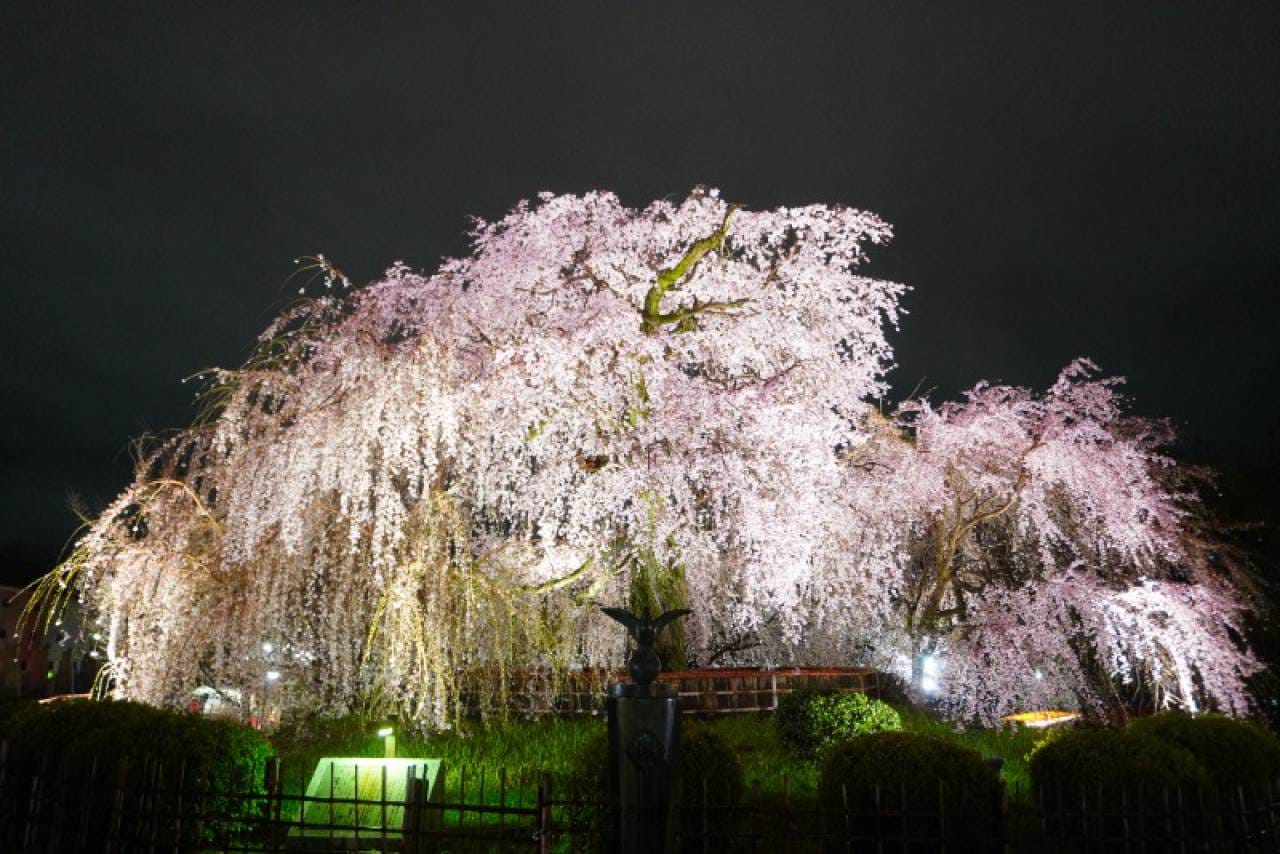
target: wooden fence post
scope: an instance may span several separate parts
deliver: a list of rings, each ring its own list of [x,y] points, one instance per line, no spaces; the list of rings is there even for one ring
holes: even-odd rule
[[[186,783],[186,762],[184,758],[179,764],[175,793],[175,803],[173,835],[174,845],[172,854],[179,854],[182,844],[184,788]]]
[[[108,853],[115,849],[116,845],[119,841],[123,816],[129,760],[127,755],[121,755],[117,765],[117,770],[110,811],[105,849]]]
[[[8,800],[7,771],[9,747],[7,739],[0,739],[0,811],[6,810],[8,806]],[[0,841],[6,849],[10,847],[11,837],[11,832],[14,821],[6,821],[0,824]]]
[[[1132,838],[1131,833],[1129,802],[1128,795],[1129,787],[1127,782],[1120,787],[1121,801],[1121,822],[1123,837],[1125,841],[1126,848],[1128,847]],[[1100,787],[1099,809],[1104,811],[1102,806],[1101,791]]]
[[[30,785],[27,801],[27,806],[22,837],[22,850],[29,850],[34,842],[39,830],[39,812],[41,792],[48,765],[48,755],[46,751],[42,756],[39,768]]]
[[[142,840],[147,834],[151,804],[151,782],[155,761],[149,754],[143,754],[141,778],[139,783],[133,832],[130,834],[134,846],[140,846]]]
[[[550,774],[544,772],[542,779],[537,791],[537,810],[538,832],[539,854],[550,854],[552,832],[551,779]]]
[[[147,854],[154,854],[155,848],[163,818],[162,802],[164,791],[164,785],[163,764],[157,758],[152,764],[148,782],[149,795],[147,817],[148,821],[147,836]]]
[[[1247,846],[1250,838],[1249,823],[1245,793],[1243,784],[1237,784],[1237,795],[1240,812],[1240,822],[1241,842]]]
[[[1272,838],[1275,838],[1277,829],[1276,814],[1275,816],[1276,800],[1274,790],[1273,781],[1269,778],[1266,785],[1267,807],[1267,826]]]
[[[82,851],[86,845],[90,836],[93,794],[96,790],[97,773],[99,762],[99,756],[96,752],[91,760],[89,773],[81,793],[81,814],[79,818],[79,829],[76,835],[76,851]]]
[[[278,758],[273,756],[268,758],[265,763],[263,787],[265,794],[264,813],[263,817],[267,832],[266,836],[274,848],[283,841],[280,826],[281,806],[281,785],[280,764]]]
[[[946,788],[943,780],[939,777],[938,784],[938,792],[939,796],[938,807],[938,827],[940,850],[945,854],[946,848],[946,834],[945,811]],[[904,828],[904,836],[906,836],[906,825],[908,820],[906,816],[906,806],[905,783],[902,788],[903,792]],[[962,804],[967,800],[967,786],[962,789]]]
[[[414,769],[411,767],[406,770],[405,793],[405,802],[402,826],[402,850],[407,854],[417,854],[420,848],[418,815],[419,797]]]
[[[841,782],[841,807],[843,814],[844,823],[845,848],[846,852],[851,851],[851,841],[853,826],[850,814],[850,804],[848,794],[848,787],[846,782]],[[874,787],[874,799],[875,837],[878,845],[882,837],[881,808],[881,787],[877,783]]]

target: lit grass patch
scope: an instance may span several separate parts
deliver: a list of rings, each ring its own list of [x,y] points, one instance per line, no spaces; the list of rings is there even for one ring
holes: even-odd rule
[[[403,757],[442,758],[445,762],[447,791],[455,794],[465,782],[468,800],[480,797],[480,775],[485,772],[484,802],[496,804],[498,771],[506,769],[510,796],[532,798],[540,773],[549,773],[558,790],[582,785],[574,777],[582,772],[575,762],[584,749],[597,749],[606,726],[604,717],[564,719],[552,718],[471,725],[463,729],[429,734],[406,732],[398,734],[398,754]],[[711,730],[729,746],[743,768],[746,795],[781,804],[784,798],[797,805],[816,803],[820,768],[815,761],[799,757],[780,743],[770,715],[727,715],[696,722],[688,718],[685,724]],[[300,792],[319,758],[332,755],[381,757],[383,741],[376,736],[377,723],[349,718],[315,722],[278,735],[275,742],[284,763],[283,780],[287,794]],[[1027,756],[1045,733],[1018,729],[974,729],[961,731],[923,712],[898,707],[905,732],[932,735],[974,750],[984,757],[1000,756],[1005,760],[1002,774],[1011,798],[1028,790]]]
[[[1047,737],[1044,731],[1024,728],[977,729],[957,730],[950,724],[919,711],[900,708],[904,731],[937,736],[962,746],[978,751],[984,758],[1001,757],[1005,761],[1001,773],[1011,799],[1021,799],[1028,795],[1030,783],[1027,758],[1038,742]]]

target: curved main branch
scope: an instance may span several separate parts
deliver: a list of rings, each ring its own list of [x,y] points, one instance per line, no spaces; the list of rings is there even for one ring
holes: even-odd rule
[[[595,558],[591,557],[577,568],[566,575],[535,585],[525,585],[517,588],[518,593],[538,595],[559,589],[575,582],[588,572],[594,564]]]
[[[674,266],[660,271],[655,281],[646,294],[643,308],[641,329],[646,334],[656,334],[663,326],[675,324],[677,331],[690,331],[695,328],[697,315],[705,313],[725,313],[746,304],[746,299],[700,303],[695,299],[691,305],[679,307],[665,314],[662,310],[662,302],[669,292],[677,290],[691,278],[702,258],[708,253],[721,248],[728,233],[733,215],[738,210],[737,206],[730,206],[720,226],[710,235],[697,241]]]

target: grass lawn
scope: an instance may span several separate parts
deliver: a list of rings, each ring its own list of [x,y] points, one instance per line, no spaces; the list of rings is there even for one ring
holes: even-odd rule
[[[574,761],[595,733],[604,728],[604,718],[544,719],[475,726],[464,732],[450,731],[430,734],[400,733],[397,737],[397,756],[445,759],[447,790],[452,794],[465,781],[469,789],[479,788],[482,771],[487,792],[495,792],[500,773],[506,771],[511,787],[527,794],[535,788],[541,772],[547,772],[563,784],[571,778]],[[282,764],[282,784],[286,794],[302,793],[319,759],[326,756],[375,757],[383,755],[383,740],[375,735],[377,724],[345,718],[319,723],[311,731],[283,732],[272,738]]]
[[[505,769],[509,790],[516,790],[518,797],[531,797],[541,772],[550,773],[556,788],[572,787],[576,764],[585,750],[599,750],[605,719],[584,717],[568,719],[553,718],[474,726],[463,732],[452,731],[427,735],[399,734],[397,754],[403,757],[441,757],[446,763],[447,789],[452,795],[462,784],[475,795],[483,785],[487,802],[496,802],[500,769]],[[747,788],[768,800],[789,799],[799,804],[815,800],[820,764],[798,758],[779,743],[771,716],[726,715],[703,721],[686,720],[684,725],[710,727],[730,744],[744,768]],[[343,719],[315,725],[309,731],[283,732],[273,738],[283,764],[283,783],[287,793],[301,792],[321,756],[381,756],[383,751],[382,740],[375,735],[376,725]],[[1011,795],[1029,789],[1025,757],[1042,734],[1037,730],[975,729],[960,732],[923,712],[900,709],[905,730],[936,735],[989,756],[1002,756],[1005,762],[1002,774]]]

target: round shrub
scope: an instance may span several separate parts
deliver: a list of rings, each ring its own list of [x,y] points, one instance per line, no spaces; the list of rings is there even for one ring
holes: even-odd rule
[[[1185,750],[1204,768],[1214,783],[1220,786],[1230,786],[1269,782],[1280,775],[1280,740],[1256,724],[1216,714],[1193,716],[1180,712],[1168,712],[1132,721],[1127,728],[1130,733],[1149,737]]]
[[[1036,754],[1055,741],[1074,730],[1059,726],[1045,729],[1038,734],[1032,735],[1033,740],[1031,746],[1021,758],[1024,765],[1029,766]]]
[[[847,799],[851,807],[869,808],[874,802],[878,788],[881,806],[891,805],[898,808],[904,795],[909,806],[926,809],[943,797],[947,810],[961,806],[999,810],[1001,783],[997,772],[977,752],[936,736],[903,732],[879,732],[836,744],[827,751],[822,766],[819,787],[819,800],[824,807],[840,809]]]
[[[704,827],[709,827],[713,836],[726,834],[733,819],[731,814],[713,810],[739,801],[743,787],[744,771],[729,742],[708,726],[694,722],[686,722],[681,731],[678,759],[679,804],[692,812],[682,812],[682,819],[692,822],[689,832],[696,838]],[[594,805],[610,798],[608,731],[602,726],[583,742],[572,758],[563,784],[570,793],[574,804],[570,809],[575,823],[601,826],[608,816]],[[713,809],[707,817],[698,808],[708,805]],[[706,796],[704,804],[704,779],[706,783]]]
[[[825,689],[806,689],[786,695],[780,699],[774,718],[780,742],[804,756],[817,756],[833,745],[856,737],[873,733],[899,731],[903,727],[897,711],[887,704],[860,693],[848,693]]]
[[[879,834],[886,838],[940,840],[956,850],[981,850],[999,837],[1003,788],[997,772],[976,752],[936,736],[903,732],[872,733],[834,746],[827,751],[822,766],[818,792],[820,805],[841,815],[837,820],[854,837],[868,837]]]
[[[1100,789],[1188,786],[1204,785],[1209,782],[1209,775],[1191,753],[1178,746],[1139,732],[1116,729],[1083,729],[1068,732],[1046,744],[1032,755],[1030,763],[1031,784],[1052,799],[1059,792],[1069,799],[1082,789],[1091,796]]]

